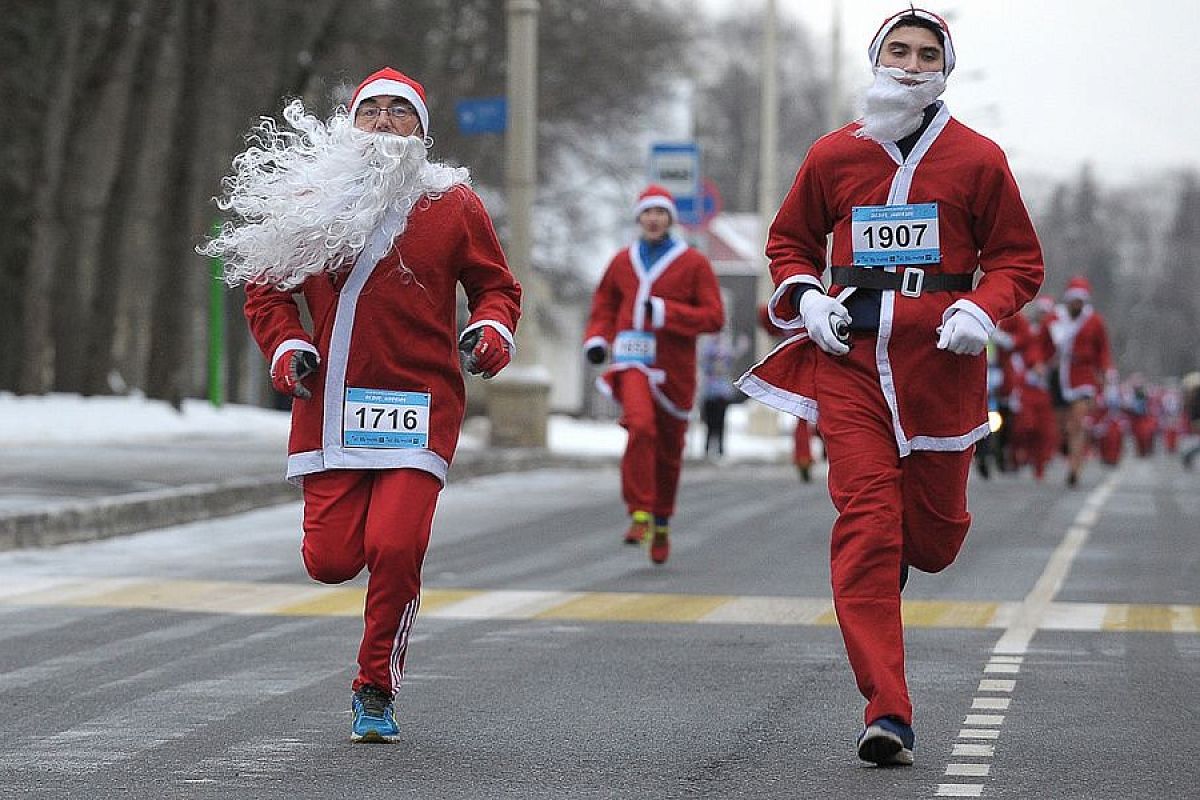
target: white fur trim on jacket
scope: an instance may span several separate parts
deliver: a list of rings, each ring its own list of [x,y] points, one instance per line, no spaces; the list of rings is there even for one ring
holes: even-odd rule
[[[785,330],[791,330],[803,328],[803,323],[798,311],[795,317],[785,320],[780,318],[776,312],[777,305],[785,298],[789,296],[795,287],[802,284],[810,285],[824,293],[824,287],[818,279],[807,275],[797,275],[785,279],[777,288],[770,299],[767,306],[768,316],[771,322],[778,327]]]
[[[653,330],[657,330],[663,328],[665,324],[665,299],[658,297],[652,296],[648,298],[651,305],[652,312],[650,325]]]

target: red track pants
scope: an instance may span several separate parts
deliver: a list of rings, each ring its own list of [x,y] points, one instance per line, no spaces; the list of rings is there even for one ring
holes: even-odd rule
[[[414,469],[383,470],[332,470],[306,476],[303,482],[304,503],[302,556],[309,575],[319,582],[335,584],[354,579],[365,566],[369,573],[364,616],[365,629],[358,656],[359,672],[352,686],[356,690],[366,683],[395,694],[402,679],[408,640],[418,609],[422,567],[441,483],[432,474]]]
[[[831,575],[835,610],[857,685],[867,702],[864,719],[868,724],[881,716],[894,716],[911,725],[912,709],[904,672],[904,650],[899,581],[902,560],[922,571],[937,572],[954,562],[971,522],[965,493],[973,451],[949,452],[918,451],[900,459],[893,431],[891,415],[881,390],[874,355],[875,338],[856,335],[853,350],[844,357],[822,357],[817,381],[821,428],[828,458],[830,495],[838,514],[831,536]]]
[[[651,393],[648,378],[640,370],[628,369],[614,376],[615,394],[622,406],[621,425],[628,430],[628,438],[621,465],[622,496],[630,513],[641,510],[668,517],[673,515],[681,469],[687,421],[679,419],[657,405]]]

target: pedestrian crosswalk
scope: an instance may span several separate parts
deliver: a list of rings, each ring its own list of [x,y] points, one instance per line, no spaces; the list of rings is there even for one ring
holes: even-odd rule
[[[814,597],[716,595],[426,587],[422,593],[422,618],[544,620],[587,622],[669,623],[825,626],[837,624],[831,599]],[[330,587],[312,584],[125,578],[69,578],[41,577],[10,581],[0,588],[0,606],[142,609],[197,613],[312,617],[331,616],[361,616],[365,590],[359,586]],[[1200,633],[1200,606],[1181,605],[1051,602],[1039,628],[1046,630]],[[907,628],[1006,628],[1020,609],[1020,603],[905,599],[902,611]]]

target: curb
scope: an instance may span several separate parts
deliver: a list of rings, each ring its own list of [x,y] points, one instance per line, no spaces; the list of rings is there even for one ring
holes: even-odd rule
[[[143,531],[232,515],[252,510],[302,500],[301,490],[278,475],[139,492],[59,505],[39,511],[0,516],[0,552],[17,549],[46,547],[111,538]],[[591,458],[556,456],[544,450],[530,449],[503,449],[479,453],[461,452],[448,473],[450,481],[506,472],[516,472],[542,468],[579,468],[618,464],[620,459],[604,456]]]

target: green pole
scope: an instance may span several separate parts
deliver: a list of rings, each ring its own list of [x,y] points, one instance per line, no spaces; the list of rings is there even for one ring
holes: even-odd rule
[[[225,312],[224,271],[223,260],[219,257],[211,257],[210,262],[209,323],[208,374],[209,401],[216,408],[222,407],[224,400],[223,367],[225,348]],[[220,222],[213,222],[212,235],[216,238],[220,233]]]

